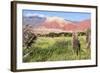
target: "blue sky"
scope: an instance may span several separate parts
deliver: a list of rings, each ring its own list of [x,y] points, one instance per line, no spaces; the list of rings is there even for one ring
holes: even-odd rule
[[[89,19],[91,18],[91,14],[89,13],[88,13],[80,12],[82,13],[78,12],[64,12],[58,11],[60,12],[56,11],[58,12],[54,11],[43,11],[29,10],[23,10],[23,16],[37,15],[40,15],[42,17],[49,16],[50,17],[54,16],[63,18],[67,20],[76,21],[80,21],[84,20]]]

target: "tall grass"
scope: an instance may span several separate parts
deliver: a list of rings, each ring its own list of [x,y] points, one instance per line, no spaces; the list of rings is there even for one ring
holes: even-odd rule
[[[52,37],[54,38],[50,37],[38,37],[37,41],[35,42],[37,43],[32,44],[32,47],[30,48],[23,48],[23,62],[34,62],[49,61],[56,61],[71,60],[75,60],[90,59],[91,57],[91,53],[90,48],[88,49],[86,49],[86,45],[85,36],[80,36],[79,38],[81,45],[81,50],[79,56],[76,55],[73,50],[72,45],[72,37]]]

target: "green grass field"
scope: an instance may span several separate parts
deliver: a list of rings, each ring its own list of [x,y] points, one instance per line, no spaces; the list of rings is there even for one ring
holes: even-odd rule
[[[80,36],[79,38],[81,45],[81,50],[79,56],[77,56],[72,47],[72,37],[67,37],[61,36],[63,37],[52,37],[54,38],[50,37],[38,37],[35,43],[33,43],[31,48],[23,48],[23,62],[35,62],[50,61],[56,61],[71,60],[77,60],[90,59],[91,57],[91,51],[90,47],[88,50],[86,47],[86,45],[85,36]]]

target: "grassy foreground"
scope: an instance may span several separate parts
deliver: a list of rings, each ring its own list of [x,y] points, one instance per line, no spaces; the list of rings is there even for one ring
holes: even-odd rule
[[[88,49],[87,50],[86,45],[85,36],[80,36],[79,38],[81,45],[81,50],[79,56],[77,56],[74,52],[73,48],[72,47],[72,37],[65,37],[61,36],[63,37],[52,37],[54,38],[50,37],[38,37],[38,38],[35,43],[33,43],[31,48],[23,48],[23,62],[35,62],[50,61],[56,61],[71,60],[77,60],[90,59],[91,57],[91,52],[90,48]]]

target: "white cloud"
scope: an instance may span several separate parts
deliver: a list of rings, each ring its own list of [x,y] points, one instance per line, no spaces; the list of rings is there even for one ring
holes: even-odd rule
[[[36,13],[26,13],[28,14],[23,15],[27,17],[32,16],[36,16],[43,17],[47,17],[45,15]]]

